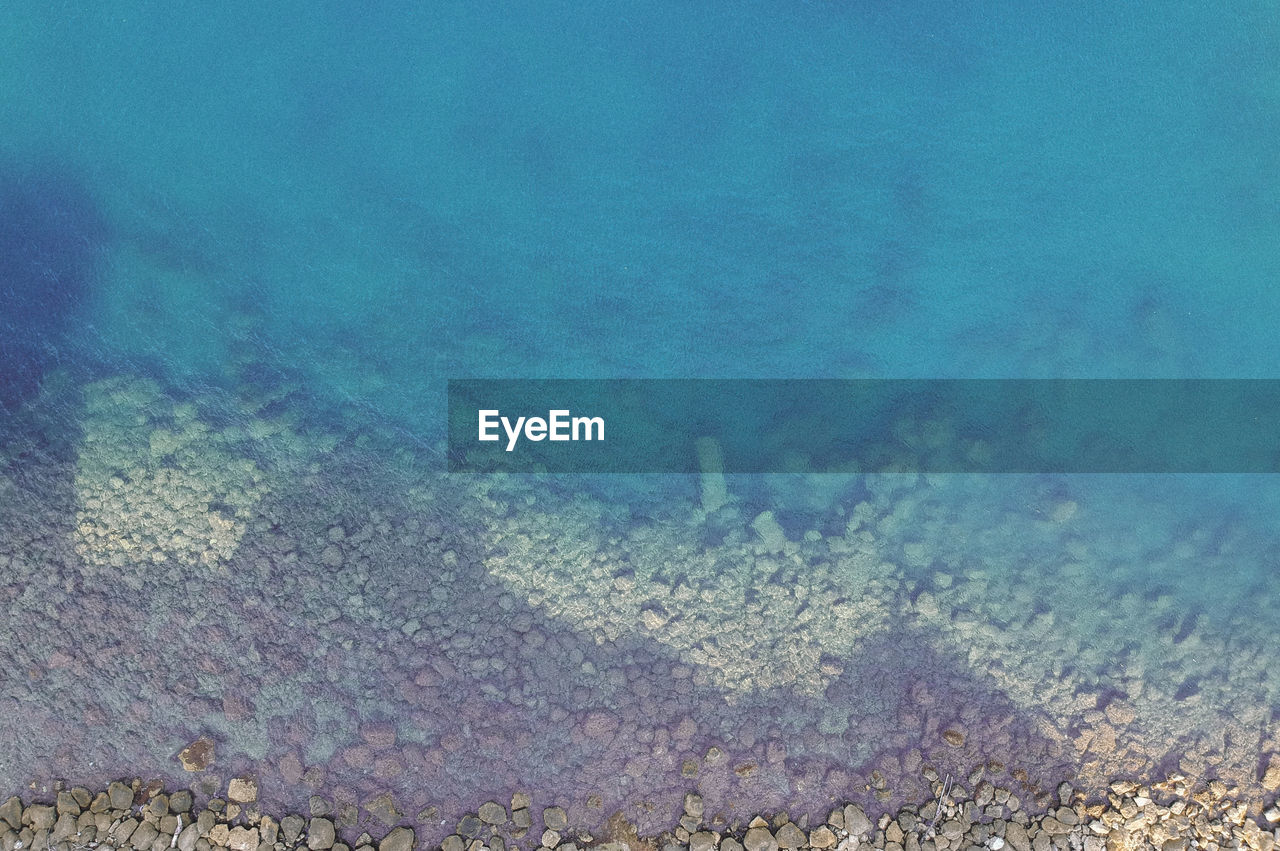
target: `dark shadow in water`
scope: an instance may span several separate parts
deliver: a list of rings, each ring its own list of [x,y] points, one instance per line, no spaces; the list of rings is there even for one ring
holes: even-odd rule
[[[85,183],[75,175],[55,165],[23,170],[0,165],[0,410],[11,411],[37,392],[46,373],[69,360],[69,335],[97,281],[98,264],[107,236],[107,226]]]

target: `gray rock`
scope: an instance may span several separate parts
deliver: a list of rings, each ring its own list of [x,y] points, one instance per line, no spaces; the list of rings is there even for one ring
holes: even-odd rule
[[[778,851],[779,843],[772,833],[767,828],[761,827],[748,829],[743,841],[746,851]]]
[[[483,823],[476,815],[468,814],[463,817],[458,823],[456,831],[459,835],[469,838],[474,838],[479,834],[483,827]]]
[[[143,820],[133,832],[130,841],[133,847],[139,851],[144,851],[150,847],[159,835],[159,831],[154,825]]]
[[[716,844],[716,837],[714,833],[707,831],[699,831],[690,835],[689,844],[689,851],[714,851]]]
[[[79,804],[72,793],[64,790],[58,793],[56,800],[56,809],[59,816],[68,813],[79,816],[81,808]]]
[[[807,843],[807,838],[803,831],[791,822],[787,822],[777,831],[776,838],[779,846],[790,851],[798,849]]]
[[[529,808],[518,808],[513,810],[512,817],[513,824],[518,828],[523,829],[528,829],[531,825],[531,814]]]
[[[115,781],[110,784],[107,791],[112,808],[120,810],[125,810],[131,807],[133,802],[134,796],[132,789],[119,781]]]
[[[52,829],[56,821],[57,816],[54,807],[45,805],[33,805],[27,807],[23,816],[23,821],[30,825],[33,831],[46,830]]]
[[[685,814],[696,819],[701,819],[704,813],[704,803],[700,795],[692,793],[687,793],[684,798],[684,810]]]
[[[324,851],[333,847],[336,837],[334,823],[327,818],[315,817],[310,820],[307,830],[307,847],[313,851]]]
[[[295,815],[289,815],[282,819],[280,825],[280,829],[285,842],[290,845],[294,844],[302,833],[305,823],[302,817]],[[208,832],[204,829],[201,829],[201,833]]]
[[[318,795],[314,795],[309,798],[309,808],[312,818],[327,815],[331,812],[331,807],[327,800]]]
[[[193,804],[193,798],[192,793],[188,790],[180,790],[170,795],[168,802],[170,812],[175,813],[185,813],[189,812]]]
[[[194,851],[195,846],[199,836],[199,830],[196,824],[192,823],[187,825],[178,835],[177,844],[178,851]]]
[[[20,830],[22,818],[22,804],[19,798],[15,796],[8,799],[2,804],[0,804],[0,818],[10,826],[15,831]]]
[[[1016,851],[1030,851],[1031,845],[1026,828],[1020,824],[1015,822],[1011,822],[1006,825],[1004,837],[1007,844]]]
[[[557,831],[563,831],[567,826],[567,817],[565,811],[560,807],[549,807],[543,810],[543,822],[545,827]]]
[[[386,835],[378,845],[378,851],[413,851],[415,840],[415,832],[407,827],[396,827]]]
[[[55,825],[50,835],[50,844],[54,844],[68,838],[75,836],[78,832],[77,818],[68,811],[59,816]]]
[[[442,851],[464,851],[466,844],[463,838],[456,834],[452,834],[444,838],[441,844]]]
[[[491,825],[503,825],[507,820],[507,814],[505,808],[501,805],[493,801],[489,801],[480,806],[478,812],[478,817],[484,822]]]
[[[850,835],[857,837],[867,835],[872,830],[872,823],[860,806],[849,804],[844,807],[844,826]]]
[[[720,851],[744,851],[743,845],[736,839],[732,837],[726,837],[721,842],[720,847]]]
[[[111,834],[116,847],[121,847],[128,842],[139,824],[137,820],[133,818],[129,818],[120,823]]]
[[[1052,835],[1061,835],[1070,833],[1070,827],[1054,817],[1050,816],[1045,816],[1040,823],[1041,830],[1046,833]]]

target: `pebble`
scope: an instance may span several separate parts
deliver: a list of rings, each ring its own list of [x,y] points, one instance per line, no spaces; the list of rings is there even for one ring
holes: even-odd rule
[[[792,821],[783,812],[771,822],[755,815],[740,838],[702,827],[705,805],[700,794],[686,793],[680,823],[658,837],[635,839],[646,847],[677,851],[857,851],[868,843],[888,851],[950,851],[961,848],[1008,851],[1106,851],[1123,843],[1169,851],[1216,847],[1276,851],[1280,808],[1273,802],[1235,800],[1239,792],[1218,780],[1198,785],[1181,776],[1143,786],[1118,779],[1103,795],[1065,782],[1033,796],[1037,811],[1020,812],[1017,797],[987,781],[978,770],[969,774],[972,798],[962,785],[951,785],[940,818],[935,820],[937,797],[921,807],[907,806],[897,813],[878,812],[878,826],[857,803],[832,810],[825,823],[810,829],[807,815]],[[97,795],[82,787],[56,791],[53,803],[24,804],[17,796],[0,803],[0,851],[30,851],[92,847],[148,851],[296,851],[301,840],[309,851],[351,851],[336,835],[338,826],[355,826],[359,810],[344,802],[335,823],[329,802],[317,796],[310,803],[315,814],[308,822],[294,814],[277,821],[249,804],[258,797],[257,782],[243,776],[228,783],[228,802],[216,799],[192,815],[192,793],[184,789],[167,796],[158,784],[116,783]],[[488,801],[458,822],[457,831],[439,844],[442,851],[516,851],[495,829],[511,823],[507,837],[523,836],[531,822],[529,795],[515,793],[511,814],[498,802]],[[578,851],[579,842],[593,844],[591,837],[565,838],[569,820],[563,807],[551,806],[541,811],[544,830],[540,837],[544,851]],[[355,842],[356,851],[417,851],[414,829],[392,823],[380,842],[364,832]],[[631,851],[634,841],[611,837],[600,849]],[[435,824],[439,814],[428,807],[418,820]],[[884,783],[897,786],[897,774],[888,774]],[[926,779],[932,770],[915,765]],[[711,825],[725,829],[719,815]]]

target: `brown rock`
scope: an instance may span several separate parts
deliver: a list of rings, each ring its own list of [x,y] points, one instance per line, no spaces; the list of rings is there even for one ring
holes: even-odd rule
[[[49,837],[49,841],[51,845],[76,835],[78,831],[76,816],[69,813],[64,813],[59,816],[55,825]]]
[[[372,748],[376,750],[384,750],[394,746],[397,738],[395,726],[388,722],[377,722],[361,726],[360,733],[362,739]]]
[[[414,831],[405,827],[397,827],[388,833],[378,845],[378,851],[413,851],[415,839]]]
[[[251,803],[257,801],[258,789],[256,780],[246,777],[232,778],[229,783],[227,796],[229,800],[241,803]]]
[[[0,805],[0,820],[7,822],[12,829],[17,830],[21,829],[22,817],[22,803],[20,799],[15,796],[10,798]]]
[[[259,833],[257,828],[247,828],[243,826],[237,826],[231,830],[228,837],[227,846],[233,851],[256,851],[259,844]]]
[[[1261,781],[1263,788],[1270,792],[1274,792],[1280,789],[1280,756],[1273,754],[1265,771]]]
[[[778,841],[766,827],[756,827],[748,830],[743,840],[746,851],[778,851],[779,847]]]
[[[27,806],[22,819],[30,825],[33,831],[48,830],[52,829],[56,820],[56,813],[54,807],[45,805],[34,805]]]
[[[214,761],[214,745],[212,741],[203,737],[191,743],[179,753],[179,759],[185,771],[193,772],[205,770]],[[116,796],[112,793],[112,801],[115,806]],[[116,806],[119,810],[124,807]]]
[[[836,845],[836,838],[833,832],[827,826],[822,825],[811,832],[809,839],[810,846],[816,849],[826,849]]]

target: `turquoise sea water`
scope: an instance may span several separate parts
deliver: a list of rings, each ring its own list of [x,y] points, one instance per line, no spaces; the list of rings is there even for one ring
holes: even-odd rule
[[[1280,486],[1267,477],[730,478],[727,504],[708,507],[702,482],[684,479],[492,479],[443,475],[444,381],[462,377],[1276,377],[1280,288],[1280,15],[1271,3],[1206,4],[528,3],[406,4],[6,4],[0,11],[0,244],[7,278],[0,511],[0,636],[11,662],[0,671],[0,789],[138,773],[217,787],[236,772],[260,776],[265,800],[296,808],[318,793],[359,819],[434,825],[518,787],[564,800],[588,827],[620,808],[638,822],[663,826],[689,785],[728,814],[764,807],[820,810],[830,797],[916,795],[921,764],[959,772],[994,761],[1036,783],[1171,770],[1249,785],[1280,740],[1275,563]],[[177,754],[202,736],[217,745],[211,767],[186,774]]]

